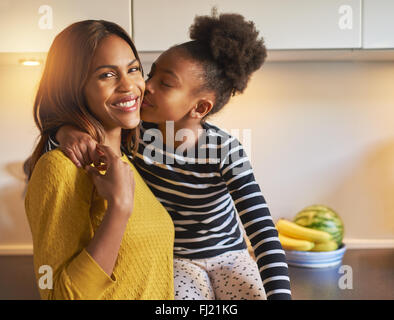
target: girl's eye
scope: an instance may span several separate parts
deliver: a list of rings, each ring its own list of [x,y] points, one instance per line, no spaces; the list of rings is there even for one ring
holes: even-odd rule
[[[167,83],[163,81],[161,81],[161,84],[166,87],[173,87]]]

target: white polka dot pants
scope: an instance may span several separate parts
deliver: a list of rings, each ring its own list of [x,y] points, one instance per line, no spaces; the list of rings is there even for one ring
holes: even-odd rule
[[[256,262],[251,257],[247,249],[244,250],[230,251],[212,258],[202,259],[191,259],[174,257],[174,278],[175,300],[266,300],[266,296]]]

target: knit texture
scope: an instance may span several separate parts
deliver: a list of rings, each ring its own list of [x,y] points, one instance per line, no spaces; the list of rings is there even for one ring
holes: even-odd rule
[[[25,201],[26,212],[32,233],[34,253],[34,270],[38,282],[44,274],[39,272],[40,266],[47,265],[53,269],[53,289],[39,289],[42,299],[139,299],[146,300],[155,299],[174,300],[173,269],[173,255],[174,229],[172,221],[166,210],[155,197],[132,164],[123,155],[122,160],[129,163],[135,177],[135,192],[134,207],[123,236],[118,256],[112,275],[108,276],[85,249],[105,215],[106,201],[98,195],[93,183],[84,169],[78,169],[60,150],[53,150],[43,155],[37,163],[28,185]]]

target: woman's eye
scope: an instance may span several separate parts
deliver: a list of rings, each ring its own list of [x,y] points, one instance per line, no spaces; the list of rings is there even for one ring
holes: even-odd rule
[[[133,67],[128,70],[130,72],[136,72],[140,71],[140,67]]]
[[[106,72],[100,75],[100,79],[110,78],[114,76],[115,76],[115,74],[111,72]]]

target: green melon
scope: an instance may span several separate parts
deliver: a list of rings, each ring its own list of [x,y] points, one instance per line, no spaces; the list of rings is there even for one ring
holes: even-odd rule
[[[339,247],[342,243],[344,232],[344,226],[343,222],[340,217],[335,211],[328,207],[323,205],[314,205],[305,208],[296,215],[293,221],[297,224],[306,227],[314,229],[319,230],[325,231],[331,234],[333,239],[337,243]]]

